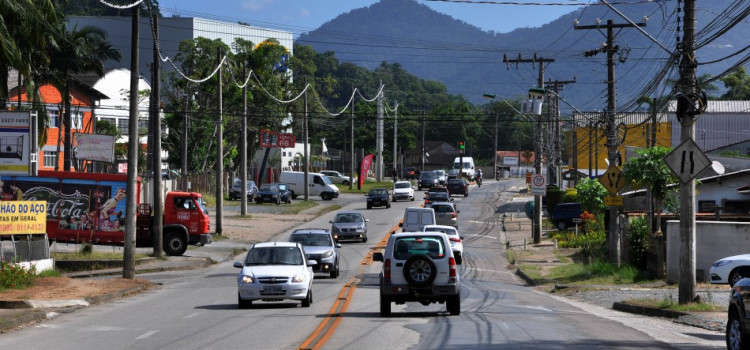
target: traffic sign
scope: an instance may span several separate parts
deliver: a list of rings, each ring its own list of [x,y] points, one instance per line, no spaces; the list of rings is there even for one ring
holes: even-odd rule
[[[665,162],[682,183],[686,183],[696,177],[702,171],[712,163],[709,159],[699,148],[692,139],[687,139],[675,149],[664,157]]]
[[[531,183],[531,193],[535,195],[543,195],[546,193],[547,183],[545,178],[544,175],[540,174],[536,174],[532,176]]]
[[[600,177],[599,181],[611,194],[615,194],[621,190],[625,185],[625,178],[624,174],[618,167],[614,166],[610,166],[606,172]]]
[[[623,205],[623,196],[611,195],[609,196],[604,197],[604,202],[605,206],[612,207],[622,207]]]

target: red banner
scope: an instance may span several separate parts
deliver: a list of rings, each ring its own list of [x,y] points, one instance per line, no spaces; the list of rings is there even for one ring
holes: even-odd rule
[[[260,129],[260,148],[272,147],[293,148],[295,145],[296,139],[293,134],[287,133],[281,133],[264,129]]]
[[[360,187],[363,185],[368,173],[372,163],[373,159],[373,154],[366,154],[361,163],[361,167],[359,175],[359,181]]]

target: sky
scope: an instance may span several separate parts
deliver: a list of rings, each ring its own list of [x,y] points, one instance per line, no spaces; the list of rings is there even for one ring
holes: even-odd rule
[[[164,16],[179,15],[183,17],[200,17],[231,22],[242,21],[254,26],[277,29],[293,32],[296,37],[305,32],[311,31],[342,14],[355,9],[370,6],[378,0],[234,0],[230,1],[184,0],[159,0],[160,8]],[[420,3],[428,6],[434,10],[446,14],[487,31],[502,33],[509,32],[517,28],[538,27],[575,10],[584,3],[597,2],[592,0],[498,0],[491,4],[486,4],[416,0]],[[578,4],[574,6],[557,6],[513,5],[509,2],[522,3],[534,3],[557,4],[561,3]]]

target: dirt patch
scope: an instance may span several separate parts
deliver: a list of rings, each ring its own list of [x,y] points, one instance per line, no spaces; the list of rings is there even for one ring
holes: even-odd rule
[[[125,279],[121,278],[100,280],[84,279],[76,279],[65,277],[41,277],[36,279],[34,285],[25,289],[16,289],[0,291],[0,300],[12,301],[15,300],[62,300],[83,299],[102,296],[124,290],[139,287],[143,287],[146,289],[152,288],[153,284],[149,281],[141,279]]]
[[[287,232],[299,225],[309,221],[319,216],[315,214],[300,213],[292,215],[257,213],[253,213],[249,217],[231,216],[223,218],[222,224],[224,237],[231,239],[254,242],[261,242],[270,240],[279,233]]]

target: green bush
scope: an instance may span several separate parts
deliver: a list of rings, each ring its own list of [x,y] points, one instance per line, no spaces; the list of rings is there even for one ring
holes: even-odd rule
[[[552,213],[557,205],[561,202],[562,192],[557,185],[551,185],[547,187],[546,194],[544,198],[548,213]]]
[[[22,289],[33,285],[36,274],[35,267],[33,266],[28,270],[5,261],[0,261],[0,288],[5,289]]]
[[[569,236],[568,240],[562,244],[564,247],[573,248],[581,248],[581,254],[586,257],[597,258],[602,258],[606,256],[607,249],[606,242],[606,235],[603,230],[596,230],[582,234]]]
[[[642,270],[646,270],[647,264],[648,254],[650,250],[649,243],[649,226],[647,217],[642,216],[634,219],[630,222],[629,227],[627,241],[630,247],[629,258],[632,265]]]
[[[578,203],[580,203],[582,210],[587,211],[592,214],[601,213],[604,209],[604,205],[603,198],[610,193],[605,189],[603,185],[600,184],[598,180],[589,179],[585,179],[576,186],[578,197]]]
[[[561,203],[569,203],[578,202],[578,193],[577,189],[573,188],[567,188],[563,194]]]

